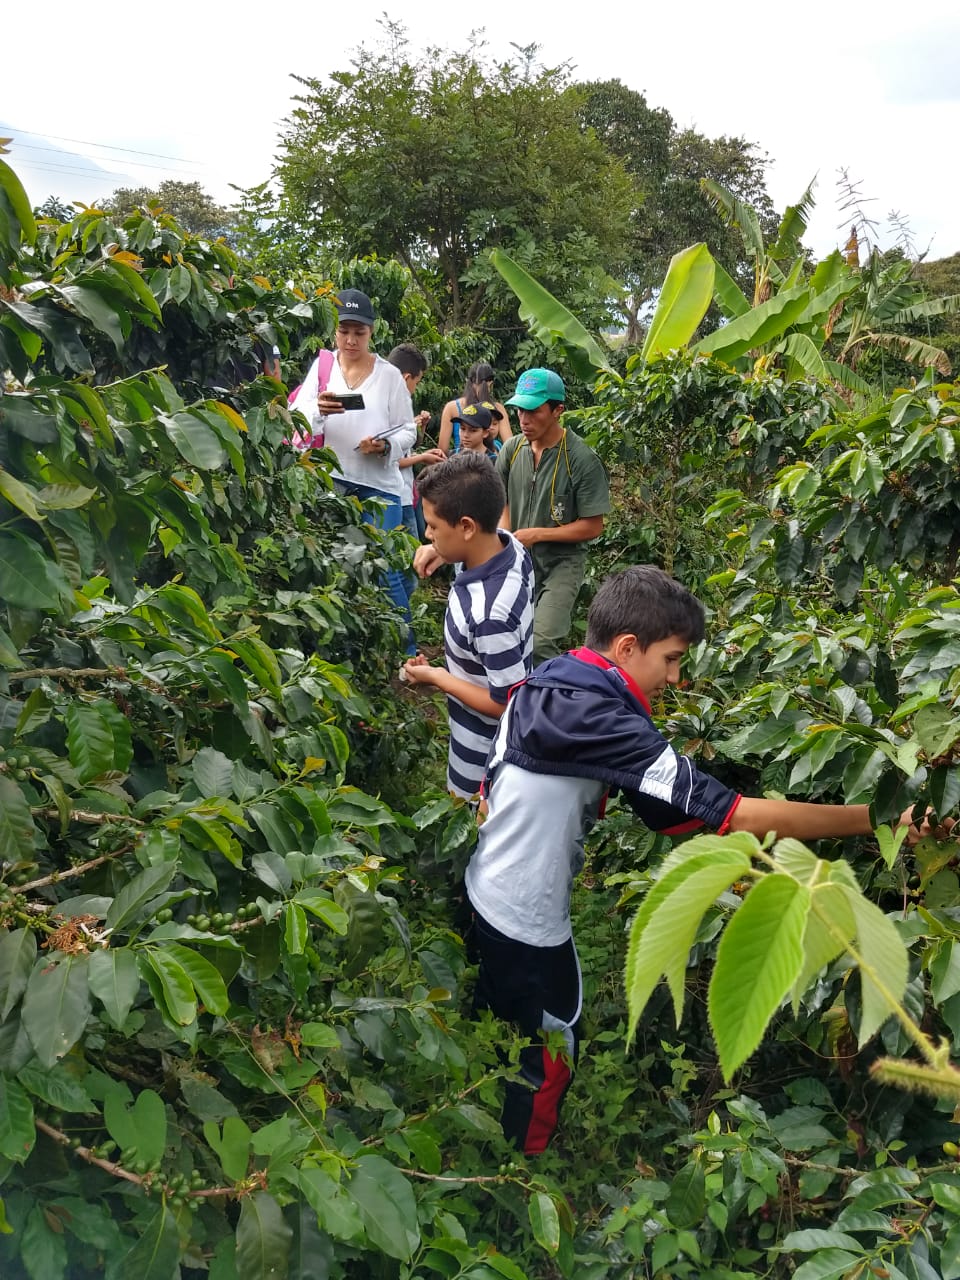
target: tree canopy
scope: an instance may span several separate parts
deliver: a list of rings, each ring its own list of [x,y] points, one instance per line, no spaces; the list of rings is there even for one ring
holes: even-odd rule
[[[99,202],[102,209],[116,218],[122,218],[139,209],[158,205],[189,233],[210,237],[228,235],[232,218],[230,211],[216,202],[212,196],[196,181],[188,183],[174,180],[165,180],[155,187],[118,188],[107,198]]]
[[[673,255],[695,242],[707,242],[714,257],[730,273],[746,279],[746,259],[739,238],[703,197],[699,183],[704,177],[718,182],[755,210],[765,234],[774,236],[778,220],[765,184],[766,158],[746,138],[722,136],[713,140],[692,129],[678,129],[668,110],[649,106],[645,95],[616,80],[589,82],[578,86],[585,97],[579,113],[583,126],[590,129],[623,164],[635,184],[628,253],[621,272],[629,295],[625,302],[631,342],[638,340],[638,313],[662,280]]]
[[[74,209],[55,194],[50,194],[43,203],[35,207],[34,216],[42,218],[50,218],[59,222],[69,221],[73,217]]]
[[[634,186],[621,161],[579,123],[580,93],[570,84],[568,67],[537,66],[534,49],[520,50],[515,61],[494,65],[479,45],[454,53],[434,47],[414,59],[401,26],[387,22],[388,45],[357,51],[351,70],[333,72],[326,81],[307,77],[283,136],[277,173],[289,211],[323,243],[332,243],[347,256],[373,253],[397,257],[414,273],[437,318],[455,326],[480,321],[491,301],[491,276],[481,261],[487,249],[536,243],[540,274],[556,275],[560,260],[605,272],[625,259]]]
[[[495,64],[480,42],[456,52],[434,47],[414,57],[402,25],[384,19],[385,42],[356,52],[351,67],[322,78],[298,78],[302,90],[283,134],[276,172],[282,195],[273,217],[276,228],[295,229],[299,244],[325,246],[344,256],[395,256],[412,271],[438,323],[446,327],[479,326],[500,332],[515,324],[510,303],[489,264],[489,250],[504,249],[595,328],[605,327],[624,311],[636,329],[638,312],[662,279],[671,256],[692,241],[707,240],[718,259],[735,273],[744,260],[738,239],[703,199],[697,183],[705,176],[721,182],[755,207],[772,230],[777,222],[764,182],[766,161],[745,138],[708,138],[692,130],[679,130],[670,114],[618,81],[575,83],[567,64],[548,68],[537,62],[538,47],[517,48],[515,59]],[[264,226],[264,191],[249,193],[252,224]]]

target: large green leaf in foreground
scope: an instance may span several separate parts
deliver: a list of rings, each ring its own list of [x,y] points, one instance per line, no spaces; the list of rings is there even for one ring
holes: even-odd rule
[[[496,249],[491,252],[491,262],[517,296],[520,303],[519,311],[520,317],[540,340],[549,345],[559,341],[564,345],[578,372],[585,376],[596,370],[613,371],[601,347],[576,317],[503,250]]]
[[[675,254],[671,260],[659,296],[655,312],[641,350],[641,359],[646,361],[653,357],[687,345],[706,313],[713,295],[715,279],[715,263],[705,243],[697,243]]]
[[[789,875],[771,874],[754,886],[728,925],[719,946],[716,965],[710,987],[708,1007],[724,1078],[729,1079],[735,1069],[756,1049],[771,1017],[792,987],[803,965],[802,939],[811,891]]]

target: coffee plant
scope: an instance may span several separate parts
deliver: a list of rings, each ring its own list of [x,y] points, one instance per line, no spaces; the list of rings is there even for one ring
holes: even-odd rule
[[[498,1124],[501,1078],[516,1063],[517,1040],[489,1017],[469,1018],[471,980],[455,877],[474,841],[473,815],[443,792],[443,713],[397,686],[401,625],[377,585],[384,567],[408,561],[405,536],[377,534],[332,486],[325,455],[294,453],[284,386],[260,374],[264,352],[278,345],[283,376],[295,382],[334,322],[327,281],[297,293],[256,275],[222,243],[185,235],[169,217],[81,210],[70,222],[35,221],[16,175],[0,160],[0,1072],[0,1275],[45,1280],[141,1274],[148,1280],[324,1280],[328,1277],[627,1280],[651,1277],[960,1277],[960,1178],[950,1085],[953,1041],[960,1032],[959,886],[953,841],[930,838],[908,851],[889,833],[815,854],[795,844],[710,837],[669,849],[615,802],[593,835],[574,907],[585,980],[584,1052],[556,1146],[534,1162],[505,1147]],[[683,356],[627,368],[578,419],[611,466],[620,500],[590,575],[642,559],[670,564],[710,605],[712,636],[689,657],[686,683],[657,708],[676,743],[744,789],[873,802],[879,823],[913,802],[949,817],[960,798],[956,677],[954,386],[921,383],[861,416],[813,384],[743,377],[716,362]],[[352,263],[350,281],[401,283],[397,269]],[[420,605],[434,637],[443,591]]]

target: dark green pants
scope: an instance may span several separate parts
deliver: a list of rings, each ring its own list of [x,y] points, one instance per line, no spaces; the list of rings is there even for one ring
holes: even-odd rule
[[[583,580],[584,568],[583,559],[579,558],[568,560],[560,560],[544,570],[535,564],[535,602],[533,644],[533,660],[534,666],[562,652],[571,630],[573,609]]]

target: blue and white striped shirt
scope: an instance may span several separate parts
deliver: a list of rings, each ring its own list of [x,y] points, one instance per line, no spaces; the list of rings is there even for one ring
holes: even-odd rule
[[[509,532],[498,530],[503,550],[475,569],[461,571],[450,587],[444,629],[446,667],[453,675],[488,690],[493,701],[506,704],[510,689],[530,673],[532,662],[533,602],[534,577],[530,554]],[[499,720],[471,710],[452,695],[447,698],[449,722],[448,789],[467,799],[478,793]]]

